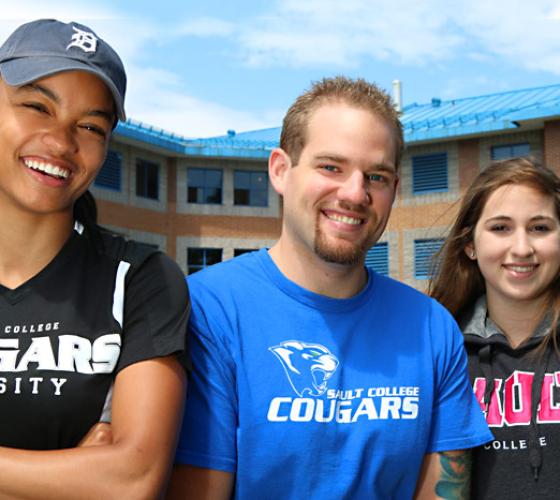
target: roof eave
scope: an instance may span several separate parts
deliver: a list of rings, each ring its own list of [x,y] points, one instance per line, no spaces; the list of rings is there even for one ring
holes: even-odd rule
[[[553,119],[560,119],[560,106],[551,106],[549,107],[532,109],[522,110],[517,111],[508,115],[509,119],[512,121],[520,122],[523,121],[539,119],[545,121]]]
[[[186,155],[191,156],[219,158],[231,158],[257,160],[264,160],[268,159],[270,152],[273,148],[267,147],[257,148],[243,147],[221,146],[187,144],[184,147],[182,152]]]
[[[430,129],[420,130],[408,132],[405,131],[405,143],[409,145],[421,142],[429,142],[439,140],[453,139],[465,136],[469,136],[493,133],[506,130],[514,130],[520,126],[513,120],[501,120],[492,122],[469,125],[463,125],[459,127]]]
[[[177,154],[183,154],[185,146],[185,141],[182,139],[174,139],[164,135],[151,134],[143,130],[127,124],[128,123],[119,122],[113,133],[114,135],[140,142],[154,147],[160,150]]]

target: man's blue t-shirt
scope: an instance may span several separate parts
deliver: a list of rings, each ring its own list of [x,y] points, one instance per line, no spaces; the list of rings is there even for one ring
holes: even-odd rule
[[[471,448],[492,439],[467,378],[462,336],[450,314],[435,301],[405,285],[370,271],[366,288],[350,299],[335,299],[309,292],[285,278],[264,249],[217,265],[188,277],[193,306],[189,323],[193,372],[189,385],[183,425],[176,462],[236,473],[236,497],[241,498],[412,498],[421,464],[425,453]]]

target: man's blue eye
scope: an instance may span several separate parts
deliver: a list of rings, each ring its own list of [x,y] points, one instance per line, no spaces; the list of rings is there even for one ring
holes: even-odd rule
[[[380,182],[385,183],[387,182],[387,178],[384,176],[380,174],[369,174],[367,177],[370,182]]]

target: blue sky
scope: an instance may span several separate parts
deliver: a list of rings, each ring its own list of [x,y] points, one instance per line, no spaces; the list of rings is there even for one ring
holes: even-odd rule
[[[19,24],[40,17],[52,17],[67,21],[74,20],[87,24],[113,45],[122,56],[129,75],[129,89],[126,106],[130,118],[190,137],[222,135],[229,129],[239,131],[278,126],[286,109],[297,95],[313,81],[326,76],[341,74],[364,77],[389,90],[394,79],[402,80],[404,104],[429,101],[433,97],[456,98],[560,83],[560,0],[350,0],[179,0],[89,0],[58,0],[54,2],[39,0],[20,0],[3,4],[0,22],[0,36],[3,40]]]

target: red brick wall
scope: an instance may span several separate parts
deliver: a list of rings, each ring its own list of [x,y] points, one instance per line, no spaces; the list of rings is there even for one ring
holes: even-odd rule
[[[264,217],[196,215],[175,213],[175,202],[169,202],[170,213],[157,212],[153,210],[124,205],[104,200],[97,200],[100,224],[105,224],[165,235],[168,243],[167,253],[175,259],[175,242],[177,236],[185,236],[247,238],[275,239],[280,235],[281,223],[280,218]]]
[[[560,120],[550,121],[544,123],[544,142],[543,163],[550,168],[554,170],[558,174],[560,174]]]
[[[167,214],[176,214],[176,203],[177,181],[177,171],[176,166],[177,162],[175,158],[167,158]],[[167,235],[167,254],[176,260],[176,238],[177,234],[176,225],[176,217],[170,217]]]
[[[480,171],[479,139],[471,139],[469,140],[462,140],[458,142],[459,181],[460,190],[462,192],[469,186]]]
[[[402,206],[394,207],[387,227],[387,231],[401,231],[410,229],[446,226],[452,221],[455,214],[455,204],[449,203],[431,203],[429,204],[412,206]]]
[[[458,205],[455,203],[429,203],[420,205],[394,206],[386,231],[398,232],[398,276],[395,278],[403,280],[405,275],[405,242],[404,235],[407,230],[435,227],[448,227],[454,219]]]

